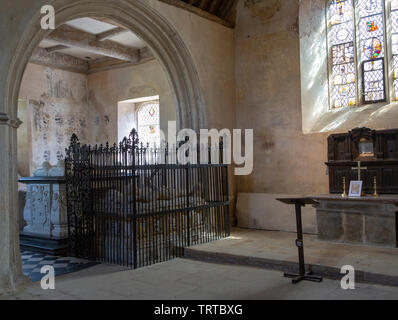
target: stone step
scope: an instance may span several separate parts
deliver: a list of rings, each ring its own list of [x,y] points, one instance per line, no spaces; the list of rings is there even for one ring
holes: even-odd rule
[[[48,239],[36,236],[20,233],[20,249],[25,250],[41,253],[49,255],[59,256],[63,256],[67,254],[68,244],[67,239]]]
[[[194,260],[211,263],[247,266],[273,270],[289,273],[298,273],[298,262],[287,261],[274,259],[250,256],[238,255],[222,252],[210,252],[206,250],[201,250],[199,245],[198,247],[186,248],[184,250],[184,258]],[[373,273],[366,271],[355,269],[355,277],[357,282],[398,287],[398,276],[393,275]],[[312,270],[314,275],[319,275],[325,278],[336,280],[341,280],[344,275],[340,273],[340,269],[336,267],[324,265],[312,265],[306,264],[306,270],[308,271]]]

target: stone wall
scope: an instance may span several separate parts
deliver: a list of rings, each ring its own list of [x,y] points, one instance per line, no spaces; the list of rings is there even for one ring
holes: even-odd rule
[[[118,142],[118,102],[138,98],[155,96],[159,95],[160,107],[160,122],[161,128],[166,134],[168,121],[176,121],[176,113],[174,105],[173,94],[171,90],[166,76],[157,60],[153,60],[140,65],[119,69],[115,69],[92,74],[88,76],[89,97],[89,108],[95,117],[105,117],[110,121],[105,131],[101,125],[97,125],[102,119],[94,119],[92,129],[90,133],[90,141],[97,143],[102,143],[107,141],[114,142]]]
[[[304,135],[302,129],[300,70],[300,41],[298,31],[299,0],[241,0],[238,5],[238,10],[235,41],[236,67],[236,110],[237,128],[254,128],[254,171],[252,175],[238,178],[237,186],[239,194],[237,215],[239,226],[252,228],[295,231],[294,211],[287,206],[280,205],[275,201],[276,197],[298,194],[328,193],[328,178],[326,174],[327,147],[326,134]],[[316,233],[316,219],[314,209],[310,208],[304,212],[304,228],[306,232]]]

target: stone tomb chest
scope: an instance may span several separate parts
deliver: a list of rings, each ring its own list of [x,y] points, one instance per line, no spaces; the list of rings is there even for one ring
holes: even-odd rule
[[[27,224],[24,229],[20,234],[21,247],[27,250],[40,252],[48,254],[61,255],[66,253],[67,247],[68,230],[66,204],[66,196],[64,170],[64,164],[62,161],[55,167],[50,166],[50,164],[45,162],[42,167],[36,170],[33,177],[28,177],[22,178],[18,181],[27,185],[27,191],[26,202],[24,210],[24,219]]]

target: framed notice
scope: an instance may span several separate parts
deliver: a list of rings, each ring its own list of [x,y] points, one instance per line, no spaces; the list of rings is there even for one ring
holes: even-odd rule
[[[349,196],[350,197],[361,197],[362,192],[362,188],[363,182],[361,181],[351,181],[350,185]]]

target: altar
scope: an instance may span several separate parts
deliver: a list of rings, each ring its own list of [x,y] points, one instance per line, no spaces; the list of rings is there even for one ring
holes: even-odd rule
[[[319,203],[316,207],[317,227],[320,240],[325,240],[361,244],[397,247],[398,179],[398,130],[374,130],[367,128],[355,128],[347,133],[333,134],[328,137],[328,159],[329,187],[330,195],[320,196],[312,196],[311,198]]]
[[[398,195],[383,195],[379,197],[373,197],[369,196],[357,198],[342,197],[335,195],[326,195],[324,196],[312,196],[310,197],[319,203],[316,207],[318,238],[324,240],[348,243],[391,247],[398,248],[397,229]]]

